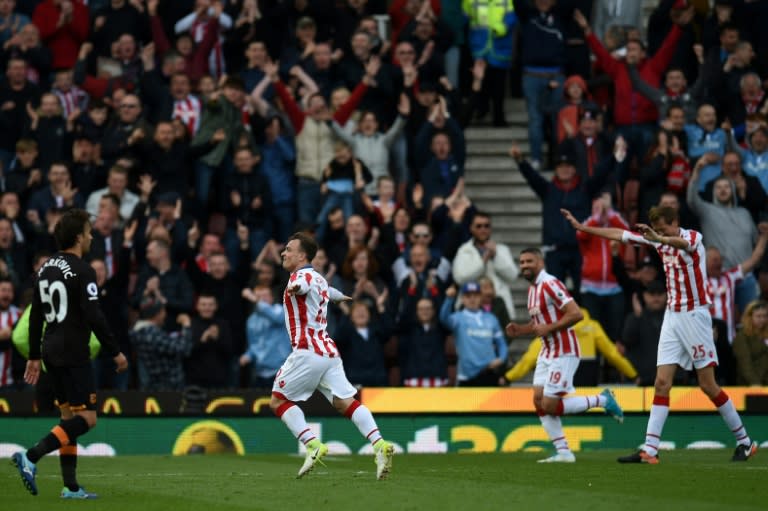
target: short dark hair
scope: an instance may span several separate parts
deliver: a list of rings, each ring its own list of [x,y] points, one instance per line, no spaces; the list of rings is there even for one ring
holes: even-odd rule
[[[719,35],[723,35],[722,34],[728,31],[734,31],[740,33],[741,31],[739,25],[731,21],[728,21],[720,25],[719,31]]]
[[[648,217],[651,224],[653,224],[662,219],[668,224],[678,220],[678,212],[674,209],[669,207],[655,206],[649,209]]]
[[[74,247],[77,243],[77,237],[84,234],[86,225],[90,223],[89,215],[85,210],[76,208],[65,211],[55,227],[53,235],[60,250],[66,250]]]
[[[120,198],[115,194],[111,193],[107,193],[103,195],[102,195],[100,199],[100,200],[104,200],[105,199],[110,201],[111,202],[119,209],[121,204]]]
[[[527,254],[532,254],[539,258],[543,258],[543,254],[541,250],[539,248],[533,247],[528,247],[521,250],[520,255]]]
[[[306,254],[308,261],[312,261],[316,254],[318,249],[318,245],[315,239],[310,235],[306,233],[302,232],[297,232],[290,237],[288,241],[294,240],[298,240],[299,244],[300,250]]]

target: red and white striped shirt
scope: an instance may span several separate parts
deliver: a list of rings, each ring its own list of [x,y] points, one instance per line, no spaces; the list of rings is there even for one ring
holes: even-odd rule
[[[11,365],[13,354],[12,341],[8,339],[9,347],[0,351],[0,388],[13,384]],[[0,329],[13,329],[21,314],[20,309],[12,304],[6,311],[0,311]]]
[[[172,119],[178,119],[185,125],[190,136],[194,136],[197,132],[199,130],[201,118],[201,103],[199,99],[192,95],[188,95],[184,100],[174,100],[174,107],[172,115]]]
[[[728,339],[731,344],[735,337],[736,332],[735,323],[735,287],[744,278],[741,265],[723,272],[719,277],[709,276],[707,280],[707,291],[711,300],[710,311],[713,318],[720,319],[727,323],[728,329]]]
[[[710,305],[710,299],[707,290],[706,254],[702,234],[696,231],[680,228],[678,236],[688,242],[689,246],[686,250],[681,250],[674,247],[646,240],[641,234],[625,230],[621,241],[654,246],[662,260],[666,277],[667,297],[667,308],[673,312],[691,311],[699,307],[704,307]]]
[[[335,300],[342,294],[337,290],[330,287],[324,277],[315,271],[310,265],[298,270],[291,274],[284,296],[285,314],[286,325],[293,350],[305,349],[314,351],[318,355],[332,358],[340,355],[334,341],[327,334],[327,308],[330,300]],[[298,292],[290,295],[287,290],[299,284]]]
[[[78,87],[74,86],[71,89],[65,92],[54,88],[51,92],[57,96],[62,106],[62,116],[66,119],[76,110],[83,112],[87,109],[89,98],[88,94],[83,90]]]
[[[535,324],[554,324],[564,316],[563,308],[573,299],[562,282],[552,275],[542,270],[537,277],[535,283],[529,287],[527,303],[529,314]],[[567,328],[543,337],[541,350],[539,354],[539,358],[551,359],[569,356],[580,357],[580,351],[579,342],[572,327]]]

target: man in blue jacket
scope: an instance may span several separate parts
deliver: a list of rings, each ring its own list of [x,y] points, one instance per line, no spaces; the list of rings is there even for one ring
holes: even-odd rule
[[[453,331],[458,358],[457,371],[457,386],[498,386],[501,372],[506,364],[508,349],[503,332],[495,316],[481,308],[481,297],[479,284],[475,282],[467,282],[462,287],[462,302],[465,308],[453,313],[456,295],[456,288],[452,286],[446,291],[446,298],[440,310],[440,320],[445,327]]]

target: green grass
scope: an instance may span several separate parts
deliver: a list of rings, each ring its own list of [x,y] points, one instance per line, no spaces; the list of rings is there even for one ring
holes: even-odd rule
[[[730,450],[663,452],[660,466],[618,465],[614,457],[627,452],[603,451],[579,453],[576,465],[535,464],[543,454],[397,455],[390,480],[377,482],[372,457],[348,456],[327,458],[326,464],[300,481],[294,478],[302,459],[286,455],[181,457],[159,456],[127,456],[115,458],[81,458],[79,462],[79,482],[102,496],[98,501],[79,502],[61,501],[58,496],[61,486],[57,459],[48,457],[39,464],[38,478],[39,496],[33,498],[25,491],[13,466],[5,459],[0,474],[0,508],[4,511],[52,509],[80,509],[117,511],[278,510],[284,511],[325,509],[337,511],[414,510],[550,510],[629,510],[660,511],[669,510],[716,511],[761,510],[768,508],[768,455],[760,455],[745,463],[730,463]]]

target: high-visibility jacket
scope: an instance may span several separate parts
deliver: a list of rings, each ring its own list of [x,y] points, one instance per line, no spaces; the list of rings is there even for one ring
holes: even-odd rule
[[[582,307],[583,319],[573,326],[580,345],[581,360],[595,360],[598,351],[605,357],[608,362],[628,378],[634,380],[638,374],[631,362],[619,353],[615,345],[607,336],[599,322],[591,318],[587,310]],[[523,377],[535,367],[541,347],[541,338],[537,337],[530,344],[527,351],[515,365],[505,373],[505,378],[509,381],[516,381]]]
[[[469,36],[468,41],[474,59],[483,58],[492,66],[506,68],[511,67],[514,48],[513,29],[518,20],[514,11],[513,0],[462,0],[462,8],[469,20]]]

